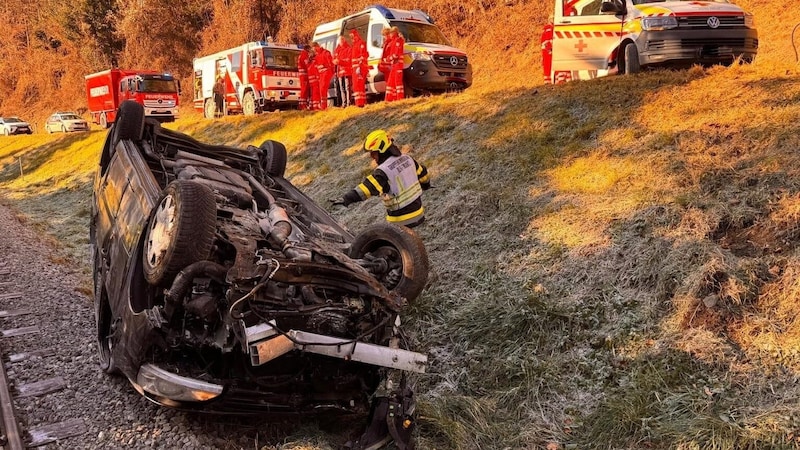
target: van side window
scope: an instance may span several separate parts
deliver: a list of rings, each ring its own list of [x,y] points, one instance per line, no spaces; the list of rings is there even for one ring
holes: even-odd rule
[[[383,44],[383,37],[381,33],[382,29],[384,28],[384,24],[373,24],[370,29],[371,39],[372,45],[375,47],[382,48]]]
[[[562,9],[563,16],[583,16],[600,15],[600,9],[602,0],[562,0],[563,10]]]

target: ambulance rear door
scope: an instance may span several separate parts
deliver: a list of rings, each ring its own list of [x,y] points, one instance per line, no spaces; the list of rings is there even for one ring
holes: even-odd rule
[[[623,16],[599,12],[603,0],[555,0],[553,40],[553,55],[551,75],[553,83],[559,83],[577,79],[590,79],[609,74],[608,61],[619,44],[622,26]],[[624,4],[626,0],[617,0]]]

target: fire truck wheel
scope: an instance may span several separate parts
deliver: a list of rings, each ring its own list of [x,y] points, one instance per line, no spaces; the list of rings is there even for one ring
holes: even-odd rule
[[[105,113],[101,113],[99,119],[99,121],[101,128],[106,129],[110,126],[109,125],[106,114]]]
[[[279,142],[271,140],[266,140],[259,146],[264,152],[264,158],[263,163],[265,171],[270,175],[284,177],[287,160],[287,154],[285,146]]]
[[[242,108],[244,116],[250,116],[258,113],[254,95],[252,91],[249,91],[244,94],[242,101]]]
[[[204,109],[204,117],[207,119],[214,119],[216,114],[216,105],[213,98],[209,98],[205,100]]]
[[[641,70],[639,58],[638,49],[635,43],[628,43],[624,48],[624,74],[628,75],[637,73]]]

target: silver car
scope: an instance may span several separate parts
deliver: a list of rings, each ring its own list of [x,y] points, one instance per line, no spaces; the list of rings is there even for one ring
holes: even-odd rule
[[[50,116],[45,124],[45,128],[48,133],[58,132],[89,131],[89,123],[73,112],[57,112]]]
[[[13,117],[0,117],[0,132],[6,136],[16,134],[32,134],[32,130],[29,123],[26,122],[17,117],[11,116]]]

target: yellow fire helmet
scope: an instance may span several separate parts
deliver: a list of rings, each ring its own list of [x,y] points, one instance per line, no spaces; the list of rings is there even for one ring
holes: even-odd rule
[[[380,129],[371,132],[367,137],[365,141],[364,148],[365,151],[383,153],[390,147],[391,141],[387,134],[384,130]]]

